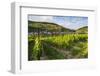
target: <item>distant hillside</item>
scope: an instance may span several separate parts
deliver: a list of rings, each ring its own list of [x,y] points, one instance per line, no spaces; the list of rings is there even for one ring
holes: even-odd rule
[[[72,33],[88,33],[88,26],[83,27],[76,30],[74,30],[67,28],[64,27],[55,23],[45,22],[29,21],[28,22],[28,32],[31,33],[31,32],[35,33],[33,32],[37,33],[35,32],[42,33],[49,33],[47,32],[52,33],[57,33],[55,34],[59,33],[57,34],[63,33],[61,34]]]
[[[88,26],[83,26],[85,27],[82,27],[76,30],[76,33],[88,33]]]
[[[74,30],[69,29],[55,23],[45,22],[40,22],[32,21],[28,21],[28,28],[29,28],[28,32],[36,32],[41,31],[54,32],[74,32]]]

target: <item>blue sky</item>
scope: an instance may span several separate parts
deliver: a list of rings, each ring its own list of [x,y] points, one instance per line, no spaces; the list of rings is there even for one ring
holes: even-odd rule
[[[28,15],[28,20],[34,21],[47,22],[52,22],[60,25],[64,27],[72,29],[76,29],[86,26],[88,26],[88,17],[74,16],[40,16],[36,15],[38,16],[34,15]]]

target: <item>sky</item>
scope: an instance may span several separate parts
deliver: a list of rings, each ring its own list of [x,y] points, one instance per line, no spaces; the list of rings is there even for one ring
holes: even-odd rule
[[[74,16],[50,16],[36,15],[28,15],[28,20],[33,21],[46,22],[50,22],[58,24],[64,27],[76,30],[76,29],[86,26],[88,26],[88,17]]]

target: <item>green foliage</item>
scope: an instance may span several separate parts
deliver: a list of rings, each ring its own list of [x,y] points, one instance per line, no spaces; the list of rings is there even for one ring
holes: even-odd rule
[[[31,53],[32,53],[30,57],[32,57],[31,61],[32,60],[40,60],[40,59],[42,52],[43,51],[44,51],[46,56],[47,56],[48,59],[64,59],[69,58],[67,59],[72,58],[87,58],[88,56],[88,52],[87,47],[88,49],[87,45],[88,47],[87,42],[87,34],[69,34],[65,35],[54,36],[44,37],[37,37],[34,39],[33,37],[34,45],[32,46],[33,45],[28,45],[33,47],[32,49],[31,47],[32,51]],[[32,40],[30,37],[28,38]]]
[[[47,55],[48,59],[64,59],[64,55],[63,54],[59,52],[55,49],[47,44],[44,44],[44,48],[43,46],[45,54]]]
[[[34,60],[40,60],[41,53],[42,49],[41,41],[38,37],[35,39],[35,43],[32,50],[32,56]]]

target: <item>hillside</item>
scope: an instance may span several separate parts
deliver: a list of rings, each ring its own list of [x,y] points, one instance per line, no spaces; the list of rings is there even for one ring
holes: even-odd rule
[[[67,28],[64,27],[55,23],[45,22],[40,22],[32,21],[28,21],[28,31],[29,33],[33,32],[34,33],[35,32],[36,34],[36,32],[44,34],[42,33],[47,33],[45,34],[49,33],[54,34],[52,33],[56,34],[60,34],[73,33],[87,33],[88,31],[87,27],[88,28],[87,26],[80,28],[76,30],[74,30]]]
[[[88,33],[88,26],[83,26],[85,27],[82,27],[76,30],[76,33]]]

